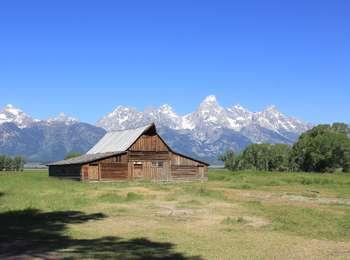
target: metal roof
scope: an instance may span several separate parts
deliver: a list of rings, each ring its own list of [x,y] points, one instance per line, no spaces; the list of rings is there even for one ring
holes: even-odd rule
[[[116,131],[108,132],[96,145],[87,152],[87,154],[91,154],[111,152],[123,152],[125,151],[136,142],[139,137],[145,132],[152,127],[154,127],[154,123],[140,128],[132,129],[121,131]]]
[[[49,164],[48,163],[49,166],[58,165],[59,165],[80,164],[92,162],[98,160],[120,154],[125,153],[123,152],[110,152],[106,153],[102,153],[90,154],[86,154],[76,157],[65,160],[60,161]]]

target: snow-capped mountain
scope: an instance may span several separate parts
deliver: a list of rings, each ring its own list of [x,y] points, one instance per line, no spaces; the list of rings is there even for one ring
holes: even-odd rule
[[[119,106],[97,122],[96,126],[80,122],[76,119],[61,113],[55,117],[43,120],[34,119],[18,108],[8,105],[0,111],[0,154],[17,155],[24,155],[28,160],[48,162],[63,159],[66,154],[71,151],[85,152],[91,147],[102,137],[106,130],[120,130],[139,127],[151,122],[155,122],[162,136],[170,146],[182,153],[216,164],[218,155],[229,149],[240,151],[252,143],[283,143],[292,144],[301,133],[309,129],[311,125],[284,115],[275,107],[271,106],[260,112],[252,112],[240,105],[224,108],[218,102],[215,96],[211,95],[204,99],[195,111],[186,115],[178,115],[170,105],[163,105],[158,108],[150,107],[141,112],[127,106]]]
[[[7,123],[12,123],[16,124],[19,128],[24,128],[28,126],[38,120],[35,120],[22,111],[21,109],[17,108],[10,104],[7,104],[0,112],[0,124]]]
[[[79,122],[78,120],[61,113],[56,117],[45,120],[34,119],[22,111],[22,110],[11,105],[7,105],[0,113],[0,154],[4,154],[12,156],[19,155],[25,156],[28,161],[45,162],[60,160],[64,158],[69,152],[74,151],[84,153],[88,150],[105,134],[105,130],[88,124]]]
[[[113,110],[113,111],[102,118],[96,125],[99,127],[102,125],[109,129],[109,130],[116,129],[120,129],[135,128],[141,124],[145,124],[143,116],[143,113],[136,111],[136,109],[123,106],[118,106],[117,108]]]
[[[263,112],[254,113],[253,117],[253,121],[262,127],[279,132],[283,131],[297,133],[301,133],[306,131],[310,128],[310,124],[307,124],[301,121],[291,117],[287,117],[277,110],[276,106],[269,106]]]
[[[147,109],[142,113],[132,108],[122,107],[118,107],[113,111],[98,121],[96,125],[109,131],[114,130],[121,130],[133,127],[137,127],[153,121],[160,127],[164,127],[180,131],[189,130],[197,140],[203,142],[209,139],[215,130],[220,129],[227,129],[236,132],[241,133],[254,142],[263,142],[268,141],[265,135],[256,132],[268,130],[276,135],[280,135],[285,143],[288,139],[290,144],[294,138],[290,141],[290,136],[298,135],[310,128],[310,125],[294,118],[285,116],[273,106],[269,106],[263,112],[252,112],[239,105],[227,108],[221,107],[215,96],[211,95],[204,99],[195,112],[183,116],[177,115],[169,105],[164,105],[159,108]],[[253,131],[254,136],[251,136]]]
[[[10,104],[7,104],[0,112],[0,125],[6,123],[12,123],[16,125],[17,127],[21,128],[25,128],[33,125],[34,124],[44,124],[63,123],[67,125],[69,125],[78,122],[78,120],[72,117],[68,116],[62,112],[60,113],[55,117],[44,120],[34,119],[19,108],[16,107]]]
[[[171,106],[166,104],[158,108],[149,108],[142,112],[132,108],[120,106],[97,122],[97,126],[101,127],[108,131],[117,130],[122,130],[141,126],[151,122],[155,122],[159,129],[161,134],[168,143],[178,150],[185,153],[213,163],[217,163],[217,156],[224,151],[230,149],[237,151],[241,150],[251,143],[283,143],[292,144],[298,137],[302,133],[311,128],[311,125],[291,117],[286,116],[279,112],[276,107],[270,106],[260,112],[253,112],[239,105],[235,105],[231,107],[225,108],[220,105],[214,95],[210,95],[203,100],[195,111],[186,115],[178,115]]]

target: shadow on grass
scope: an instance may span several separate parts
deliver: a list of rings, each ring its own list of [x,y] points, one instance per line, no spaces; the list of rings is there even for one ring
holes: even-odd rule
[[[166,243],[154,242],[145,238],[140,238],[128,240],[117,237],[104,237],[96,239],[74,239],[64,234],[67,229],[67,224],[75,224],[102,219],[106,217],[104,214],[85,214],[81,212],[72,211],[52,212],[42,212],[36,209],[27,209],[25,210],[4,212],[0,214],[0,258],[60,258],[72,259],[79,258],[93,258],[97,259],[108,258],[133,259],[201,259],[201,257],[186,257],[185,255],[173,251],[174,244]]]

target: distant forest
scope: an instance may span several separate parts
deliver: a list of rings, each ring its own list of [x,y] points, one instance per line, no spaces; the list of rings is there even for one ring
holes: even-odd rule
[[[4,171],[2,170],[9,171],[23,171],[25,160],[23,157],[19,156],[12,157],[4,155],[0,155],[0,171]]]
[[[335,123],[332,125],[319,125],[301,135],[296,143],[292,146],[284,144],[254,144],[250,145],[242,152],[237,154],[232,151],[227,151],[218,158],[225,163],[225,167],[233,171],[247,170],[268,171],[293,171],[316,172],[350,172],[350,129],[346,124],[340,123]]]

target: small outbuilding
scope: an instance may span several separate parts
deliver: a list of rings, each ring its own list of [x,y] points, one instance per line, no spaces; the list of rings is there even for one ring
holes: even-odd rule
[[[85,154],[81,156],[49,164],[49,176],[78,179],[78,180],[101,181],[128,180],[135,180],[172,181],[181,180],[185,181],[202,180],[207,180],[208,163],[204,162],[179,153],[171,149],[166,143],[158,134],[155,125],[152,124],[147,126],[135,129],[109,132],[92,148]]]

